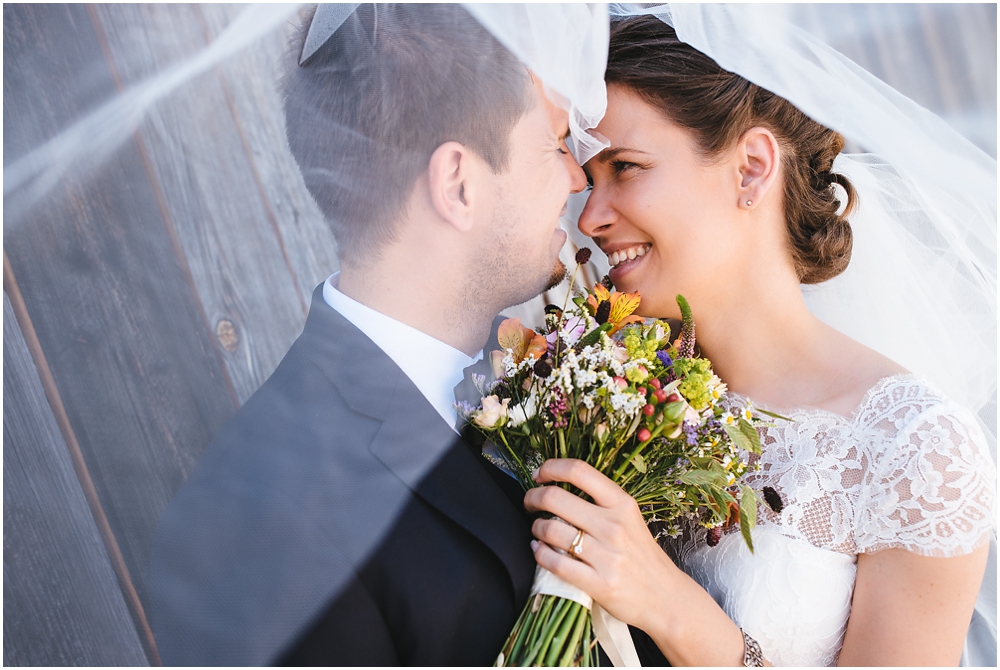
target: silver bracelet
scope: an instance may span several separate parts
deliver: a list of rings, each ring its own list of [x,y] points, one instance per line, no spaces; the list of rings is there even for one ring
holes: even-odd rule
[[[746,667],[763,667],[764,658],[760,647],[758,643],[744,631],[740,628],[744,641],[744,660],[743,665]]]

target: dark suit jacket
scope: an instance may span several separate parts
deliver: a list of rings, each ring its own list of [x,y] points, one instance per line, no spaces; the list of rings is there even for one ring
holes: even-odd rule
[[[153,626],[165,664],[255,665],[275,663],[347,665],[491,665],[527,599],[535,567],[530,547],[530,529],[518,484],[483,460],[447,425],[396,364],[362,333],[323,301],[321,286],[316,289],[304,330],[272,375],[215,437],[191,477],[165,512],[157,531],[152,561]]]

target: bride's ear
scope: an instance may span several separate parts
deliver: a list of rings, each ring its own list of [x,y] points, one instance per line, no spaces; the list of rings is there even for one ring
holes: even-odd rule
[[[473,225],[473,208],[476,196],[475,179],[476,170],[475,159],[467,148],[458,142],[450,141],[439,146],[431,156],[428,167],[428,180],[430,201],[437,214],[447,223],[463,233],[469,231]]]
[[[761,127],[754,127],[744,133],[737,145],[737,158],[740,177],[740,183],[738,189],[738,206],[742,209],[752,209],[763,201],[776,182],[780,160],[780,150],[776,139],[769,129]]]

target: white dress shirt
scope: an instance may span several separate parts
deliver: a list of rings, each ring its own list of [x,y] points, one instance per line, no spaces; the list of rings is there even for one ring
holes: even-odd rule
[[[454,408],[454,388],[464,379],[463,370],[482,358],[482,351],[475,358],[425,333],[381,313],[348,297],[337,289],[339,272],[328,277],[323,288],[323,297],[326,303],[360,330],[397,364],[450,427],[457,432],[456,426],[458,415]]]

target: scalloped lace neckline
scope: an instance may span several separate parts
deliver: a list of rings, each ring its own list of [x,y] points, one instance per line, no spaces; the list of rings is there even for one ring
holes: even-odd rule
[[[814,416],[825,416],[832,417],[841,422],[852,425],[856,423],[859,417],[863,414],[863,410],[871,403],[872,399],[892,383],[903,380],[920,381],[920,377],[914,373],[906,372],[880,378],[865,394],[860,402],[848,416],[829,410],[811,407],[791,408],[776,408],[756,401],[749,397],[734,391],[730,391],[726,394],[732,398],[737,398],[744,403],[749,402],[755,407],[791,418],[795,415]]]

